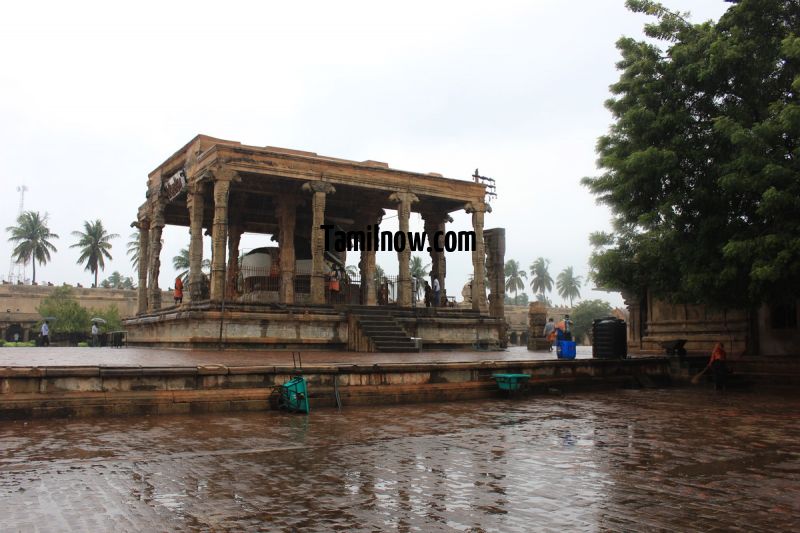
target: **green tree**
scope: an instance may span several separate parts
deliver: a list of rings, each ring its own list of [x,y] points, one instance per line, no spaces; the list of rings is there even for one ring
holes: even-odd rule
[[[110,240],[120,235],[107,233],[100,219],[93,221],[84,221],[84,231],[75,231],[71,234],[78,238],[78,242],[71,246],[71,248],[79,248],[80,254],[77,264],[86,264],[85,269],[94,274],[94,286],[98,287],[98,277],[99,271],[104,269],[105,265],[105,259],[109,260],[113,259],[110,253],[112,246]]]
[[[574,323],[571,329],[575,341],[579,343],[583,342],[584,336],[591,335],[592,320],[605,317],[612,315],[612,309],[609,303],[604,301],[595,299],[596,300],[585,300],[576,305],[573,309],[570,318]]]
[[[52,333],[85,333],[90,326],[90,315],[89,311],[81,306],[74,297],[71,287],[57,287],[53,291],[47,298],[43,299],[36,311],[43,317],[55,317],[55,319],[50,325]]]
[[[173,268],[178,272],[177,276],[181,278],[185,285],[188,281],[190,266],[189,252],[188,248],[182,248],[177,255],[172,258]],[[210,260],[204,259],[201,263],[201,269],[208,274],[210,272],[211,264]]]
[[[506,280],[505,285],[505,290],[507,291],[514,292],[514,305],[517,305],[517,295],[518,291],[523,290],[524,292],[525,285],[522,278],[527,278],[527,273],[521,269],[518,261],[511,259],[506,262],[504,268],[504,272]]]
[[[118,308],[115,303],[109,306],[110,307],[100,309],[90,308],[88,312],[90,319],[96,317],[104,319],[106,322],[101,328],[107,332],[110,331],[117,331],[122,329],[121,319]]]
[[[573,267],[570,266],[564,269],[557,277],[556,286],[559,294],[562,298],[570,300],[568,301],[571,308],[573,305],[573,300],[580,297],[580,289],[583,277],[574,275]]]
[[[553,286],[553,280],[549,272],[549,268],[550,260],[539,256],[529,267],[531,276],[530,284],[534,294],[538,294],[537,301],[549,301],[545,294],[551,291]]]
[[[593,234],[592,277],[601,287],[642,291],[647,286],[655,295],[682,302],[701,302],[719,306],[743,306],[800,294],[800,40],[800,2],[781,0],[742,0],[734,3],[718,21],[692,25],[684,17],[648,0],[627,0],[630,10],[655,17],[644,29],[651,42],[619,39],[621,79],[610,88],[614,96],[605,103],[615,119],[608,134],[598,140],[599,165],[604,174],[582,180],[613,213],[613,232]]]
[[[100,286],[105,288],[124,289],[134,289],[135,285],[131,277],[123,277],[118,271],[114,271],[110,276],[101,282]]]
[[[552,307],[552,301],[546,295],[541,293],[537,293],[536,296],[536,301],[544,304],[548,307]]]
[[[12,226],[5,228],[11,235],[8,240],[16,245],[12,252],[12,256],[15,262],[26,264],[31,260],[33,267],[33,282],[36,283],[36,263],[45,264],[51,259],[50,252],[57,252],[56,248],[49,240],[57,239],[58,235],[51,232],[47,226],[48,215],[41,216],[38,212],[26,211],[19,215],[16,226]]]

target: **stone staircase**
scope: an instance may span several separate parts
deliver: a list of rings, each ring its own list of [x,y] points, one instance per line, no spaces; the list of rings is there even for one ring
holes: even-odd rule
[[[418,352],[416,345],[392,315],[392,311],[384,308],[363,306],[349,308],[363,334],[371,340],[377,352]]]

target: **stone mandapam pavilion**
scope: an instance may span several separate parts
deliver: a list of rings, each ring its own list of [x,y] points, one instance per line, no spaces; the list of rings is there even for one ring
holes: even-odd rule
[[[138,314],[125,322],[130,344],[170,346],[226,345],[285,348],[309,347],[366,351],[411,349],[413,336],[429,347],[449,347],[479,344],[505,344],[503,255],[504,229],[484,230],[484,215],[491,209],[486,202],[486,186],[479,182],[448,179],[433,173],[424,174],[390,169],[387,164],[371,160],[360,162],[321,156],[314,153],[273,147],[256,147],[199,135],[149,174],[146,202],[139,208],[137,221],[131,224],[139,229]],[[471,213],[476,245],[470,255],[474,271],[470,309],[426,308],[414,298],[410,267],[411,249],[397,252],[399,275],[392,281],[393,302],[381,298],[381,280],[375,281],[375,250],[359,250],[359,276],[347,275],[346,291],[333,294],[326,280],[333,267],[344,265],[346,253],[325,251],[325,224],[342,231],[364,231],[380,223],[386,209],[397,210],[400,231],[408,233],[410,212],[421,213],[429,243],[436,231],[446,231],[451,212],[462,210]],[[165,224],[189,227],[189,278],[184,303],[162,302],[158,281],[161,263],[162,231]],[[272,267],[242,283],[245,260],[240,260],[239,244],[242,233],[270,234],[278,246],[272,248]],[[430,250],[431,276],[439,279],[443,292],[447,291],[446,252]],[[204,234],[212,236],[210,277],[202,272]],[[487,299],[486,267],[491,293]]]

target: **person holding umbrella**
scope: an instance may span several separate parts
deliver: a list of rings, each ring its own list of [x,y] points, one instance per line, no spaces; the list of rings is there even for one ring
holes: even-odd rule
[[[92,345],[94,347],[100,347],[99,336],[99,332],[98,323],[103,324],[106,322],[103,318],[96,317],[91,319],[92,327],[91,325]]]

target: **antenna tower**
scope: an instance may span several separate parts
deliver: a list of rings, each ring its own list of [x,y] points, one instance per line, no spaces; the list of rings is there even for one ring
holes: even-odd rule
[[[14,283],[25,280],[27,274],[26,264],[18,263],[13,260],[13,253],[10,259],[10,263],[8,279],[10,283]],[[17,187],[16,189],[20,196],[17,219],[24,211],[24,200],[25,192],[29,189],[24,184]]]

